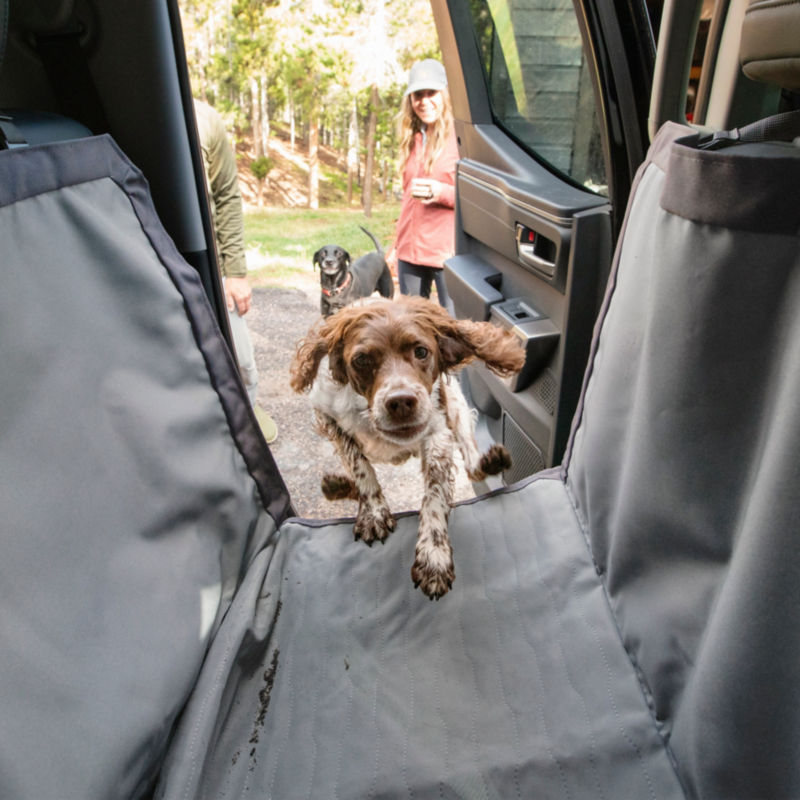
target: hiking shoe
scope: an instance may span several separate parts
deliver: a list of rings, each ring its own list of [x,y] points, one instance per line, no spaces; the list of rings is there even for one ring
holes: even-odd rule
[[[275,421],[269,416],[265,410],[258,405],[254,405],[255,414],[263,435],[267,443],[271,444],[277,439],[278,431]]]

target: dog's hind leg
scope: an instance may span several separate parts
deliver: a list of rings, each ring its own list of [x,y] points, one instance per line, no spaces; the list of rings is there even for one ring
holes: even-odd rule
[[[377,289],[381,296],[391,299],[394,295],[394,282],[388,266],[384,263],[384,268],[377,282]]]
[[[358,500],[358,492],[356,487],[351,478],[345,475],[331,473],[327,473],[322,476],[321,489],[323,494],[328,501],[343,500]]]
[[[459,386],[448,383],[446,387],[446,403],[448,423],[464,460],[465,469],[471,481],[478,482],[484,480],[487,475],[496,475],[511,467],[511,458],[506,448],[498,444],[493,445],[482,455],[478,449],[474,431],[474,415],[468,406]],[[456,377],[450,381],[458,381]]]

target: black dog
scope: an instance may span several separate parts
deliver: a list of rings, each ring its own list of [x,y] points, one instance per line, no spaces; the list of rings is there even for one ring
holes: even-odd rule
[[[377,251],[366,254],[351,263],[349,252],[336,245],[325,245],[314,254],[313,264],[320,267],[321,297],[321,313],[323,317],[328,317],[343,307],[360,298],[367,297],[377,290],[383,297],[392,298],[394,293],[394,284],[381,246],[372,233],[363,227],[359,226],[372,240]]]

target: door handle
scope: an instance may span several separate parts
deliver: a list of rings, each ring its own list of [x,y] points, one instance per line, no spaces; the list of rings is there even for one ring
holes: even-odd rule
[[[520,223],[516,223],[515,229],[516,235],[516,243],[518,258],[522,264],[544,274],[547,278],[554,278],[556,267],[555,261],[556,248],[553,242],[530,228]]]

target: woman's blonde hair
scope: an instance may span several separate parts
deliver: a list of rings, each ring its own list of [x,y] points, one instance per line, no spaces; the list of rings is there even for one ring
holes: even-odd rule
[[[445,90],[440,90],[443,101],[442,113],[436,121],[426,127],[426,143],[423,164],[425,174],[430,174],[433,164],[442,152],[453,128],[453,116],[449,93]],[[403,98],[401,109],[397,117],[400,144],[399,148],[400,154],[399,173],[402,174],[413,147],[414,135],[422,129],[423,124],[413,109],[410,93]]]

